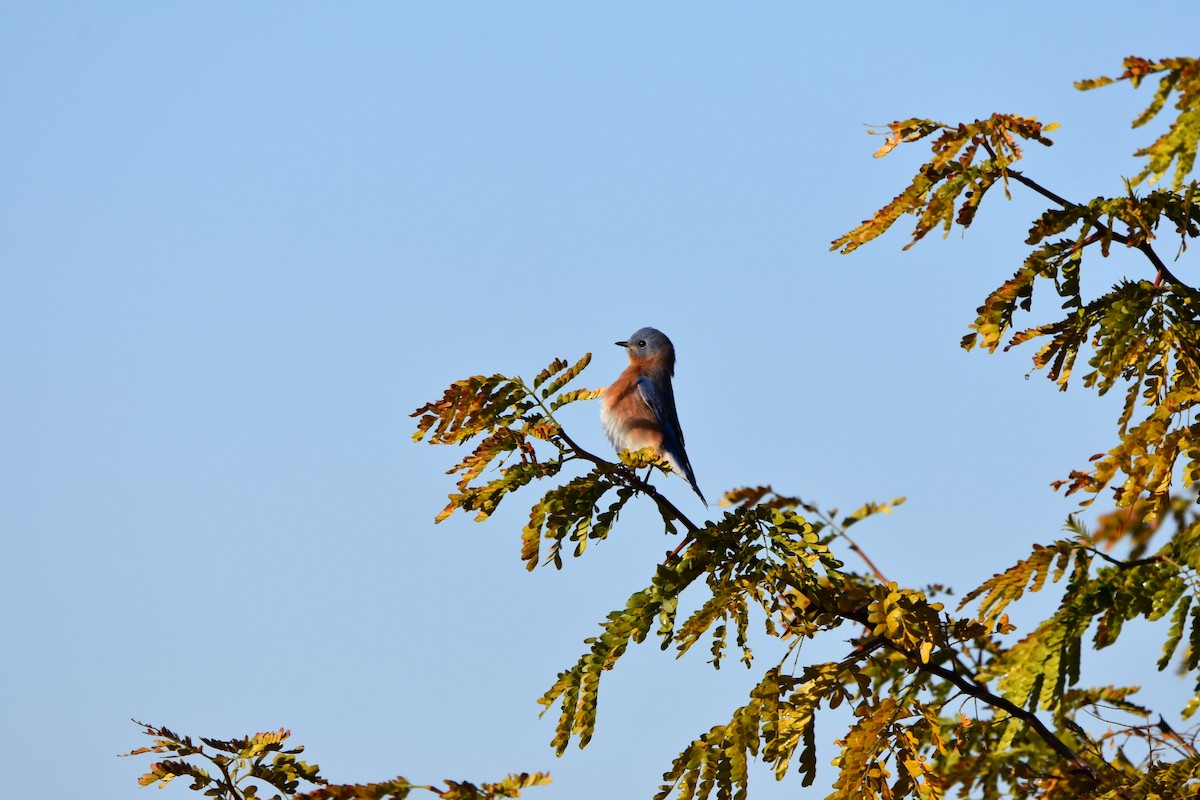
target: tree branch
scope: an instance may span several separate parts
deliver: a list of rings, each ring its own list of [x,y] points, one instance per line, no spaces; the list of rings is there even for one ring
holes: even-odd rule
[[[1188,289],[1193,288],[1185,283],[1172,273],[1152,247],[1149,242],[1144,242],[1133,248],[1142,252],[1157,270],[1158,274],[1157,284],[1163,279]],[[1019,171],[1013,170],[1005,170],[1008,175],[1029,188],[1066,208],[1078,206],[1048,190]],[[1108,231],[1109,236],[1116,242],[1128,246],[1130,241],[1128,237],[1118,232],[1111,227],[1098,220],[1091,220],[1093,224]]]
[[[845,528],[815,505],[807,503],[801,503],[805,510],[820,518],[838,536],[845,540],[851,550],[861,558],[876,578],[883,583],[889,583],[888,579],[857,543],[845,532]]]
[[[1073,203],[1042,186],[1019,171],[1005,168],[1002,173],[1064,208],[1079,208],[1079,204]],[[1157,270],[1156,286],[1164,279],[1187,289],[1193,288],[1173,274],[1147,241],[1135,246],[1136,249],[1142,252]],[[1094,225],[1107,231],[1109,236],[1115,241],[1128,246],[1130,241],[1128,237],[1118,232],[1098,219],[1090,220]],[[982,145],[994,161],[997,155],[985,139]]]
[[[693,539],[700,528],[680,511],[672,502],[658,492],[653,485],[637,476],[636,472],[621,464],[615,465],[585,450],[572,440],[559,425],[557,433],[575,455],[609,471],[615,466],[620,472],[622,478],[630,485],[653,500],[664,514],[668,514],[681,523],[688,531],[688,535],[676,550],[676,552]]]
[[[1098,771],[1079,754],[1073,750],[1042,722],[1035,714],[988,690],[981,685],[937,664],[921,662],[915,653],[907,651],[887,640],[884,646],[902,655],[919,670],[935,675],[953,684],[966,694],[970,695],[1023,721],[1059,755],[1069,761],[1098,783],[1101,777]]]
[[[1056,735],[1037,715],[993,692],[969,675],[964,675],[935,663],[922,661],[918,654],[902,647],[882,636],[877,636],[864,645],[860,645],[852,655],[853,659],[861,658],[880,648],[885,648],[903,656],[913,668],[950,682],[965,694],[1004,712],[1028,725],[1038,737],[1047,743],[1054,752],[1096,781],[1101,780],[1100,772]],[[865,608],[849,612],[821,608],[822,612],[839,616],[870,628]],[[790,584],[799,591],[800,587],[789,580]]]
[[[225,780],[225,783],[229,790],[230,796],[233,800],[243,800],[243,796],[238,790],[232,778],[226,762],[206,755],[201,752],[205,757],[218,766]]]
[[[1194,758],[1200,755],[1193,742],[1186,740],[1169,725],[1160,714],[1157,726],[1165,739],[1175,742],[1188,756]]]
[[[880,647],[884,647],[902,656],[916,669],[950,682],[966,695],[973,697],[1024,722],[1060,756],[1095,781],[1100,781],[1100,773],[1079,754],[1057,736],[1037,715],[996,694],[968,675],[964,675],[940,665],[922,661],[917,653],[909,651],[882,637],[878,637],[856,651],[855,657],[860,658]],[[687,528],[689,534],[667,558],[675,557],[694,537],[701,529],[649,483],[623,465],[618,465],[622,478],[639,491],[647,495],[659,506],[660,510],[677,520]],[[612,470],[613,464],[583,449],[560,427],[557,432],[565,445],[577,456],[607,470]],[[822,611],[847,619],[870,628],[865,609],[849,613],[828,609]],[[862,551],[843,534],[855,552],[863,558],[877,578],[883,579],[882,574]],[[788,584],[803,594],[803,588],[789,579]],[[1067,202],[1044,190],[1040,190],[1058,202]]]
[[[1084,547],[1083,549],[1088,551],[1119,568],[1124,569],[1162,562],[1163,558],[1157,555],[1130,561],[1125,561],[1114,558],[1094,547]]]

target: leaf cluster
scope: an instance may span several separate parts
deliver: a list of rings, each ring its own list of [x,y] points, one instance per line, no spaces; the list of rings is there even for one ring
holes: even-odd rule
[[[1186,634],[1189,644],[1182,666],[1187,672],[1200,668],[1200,613],[1193,613],[1200,569],[1200,518],[1190,497],[1173,501],[1174,530],[1154,554],[1135,559],[1118,560],[1099,548],[1113,537],[1113,529],[1125,529],[1125,511],[1115,511],[1101,517],[1101,529],[1094,535],[1078,520],[1070,517],[1067,528],[1075,535],[1046,546],[1036,544],[1030,556],[988,580],[964,597],[960,609],[978,600],[977,622],[989,627],[1005,619],[1003,611],[1026,591],[1037,591],[1066,577],[1066,587],[1057,611],[980,673],[998,679],[1006,697],[1021,706],[1052,710],[1078,679],[1083,636],[1091,629],[1094,649],[1102,649],[1115,643],[1126,623],[1137,618],[1151,622],[1171,618],[1157,669],[1166,670]],[[1191,716],[1198,701],[1194,700],[1184,709],[1183,717]]]
[[[1147,76],[1162,74],[1150,103],[1133,122],[1133,127],[1144,126],[1161,112],[1173,94],[1178,96],[1174,106],[1178,113],[1170,123],[1167,131],[1149,145],[1136,151],[1135,156],[1147,158],[1147,166],[1134,178],[1133,183],[1139,183],[1148,178],[1155,183],[1175,164],[1172,187],[1179,190],[1194,167],[1200,133],[1200,61],[1194,58],[1170,58],[1157,61],[1131,56],[1124,60],[1124,71],[1117,79],[1103,77],[1076,82],[1076,87],[1083,91],[1106,86],[1118,81],[1128,81],[1136,89]]]
[[[428,791],[446,800],[496,800],[519,797],[522,789],[548,784],[550,775],[542,773],[510,774],[499,782],[475,784],[467,782],[444,781],[445,788],[411,784],[404,777],[368,784],[333,784],[320,775],[318,766],[299,761],[294,757],[304,750],[303,745],[285,749],[284,743],[291,735],[286,729],[228,740],[199,737],[199,744],[189,736],[181,736],[168,729],[135,722],[154,742],[149,746],[136,749],[125,755],[170,754],[170,758],[155,762],[138,781],[143,786],[157,783],[161,789],[178,777],[191,779],[190,789],[220,800],[249,800],[260,797],[260,787],[274,789],[273,800],[405,800],[413,790]],[[300,792],[301,784],[312,788]]]
[[[585,458],[594,463],[591,471],[551,490],[532,509],[522,537],[522,556],[529,570],[535,568],[541,558],[541,540],[551,542],[546,559],[561,568],[564,543],[573,542],[575,555],[582,554],[588,540],[604,539],[638,482],[632,468],[658,461],[647,453],[622,470],[572,446],[553,414],[572,402],[598,398],[604,390],[575,389],[567,392],[560,391],[586,368],[592,355],[588,354],[573,364],[557,358],[528,384],[519,378],[476,376],[453,383],[438,401],[427,403],[411,414],[419,419],[413,441],[428,440],[431,444],[454,445],[474,444],[473,451],[446,473],[458,475],[457,489],[434,521],[441,522],[457,510],[474,511],[476,522],[488,518],[509,493],[535,480],[556,477],[567,461]],[[603,510],[595,506],[600,497],[619,486],[618,499]]]
[[[1026,242],[1032,249],[1014,275],[985,297],[961,345],[968,350],[978,346],[990,352],[1037,341],[1032,365],[1065,390],[1081,357],[1089,365],[1082,384],[1103,394],[1121,384],[1126,399],[1116,425],[1120,441],[1095,459],[1092,469],[1076,469],[1056,485],[1083,492],[1085,505],[1110,486],[1118,506],[1127,506],[1147,493],[1153,500],[1151,514],[1161,510],[1177,477],[1187,489],[1200,477],[1200,427],[1192,422],[1200,397],[1197,380],[1200,375],[1200,292],[1179,280],[1153,248],[1164,228],[1177,237],[1180,256],[1200,233],[1200,182],[1184,180],[1194,165],[1200,126],[1200,63],[1193,59],[1168,59],[1156,62],[1131,57],[1121,78],[1137,86],[1146,75],[1163,74],[1150,105],[1134,122],[1136,127],[1156,116],[1174,94],[1177,113],[1163,137],[1135,154],[1148,160],[1145,169],[1130,183],[1127,196],[1097,197],[1080,204],[1064,199],[1011,167],[1021,157],[1020,140],[1052,144],[1043,134],[1054,126],[1042,126],[1033,119],[1004,115],[953,126],[922,119],[894,122],[877,158],[904,144],[931,137],[933,156],[922,165],[908,187],[873,216],[831,244],[845,254],[882,234],[904,213],[918,217],[909,247],[939,224],[947,234],[954,224],[969,228],[984,193],[997,179],[1014,180],[1054,203],[1033,221]],[[1083,297],[1081,282],[1086,252],[1109,256],[1114,243],[1143,255],[1154,269],[1155,281],[1121,279],[1108,291],[1094,298]],[[1051,321],[1014,331],[1017,314],[1031,311],[1036,286],[1051,286],[1061,309]],[[1138,195],[1132,187],[1145,178],[1158,179],[1174,163],[1176,170],[1172,187]],[[1077,83],[1082,90],[1114,82],[1103,78]]]
[[[539,701],[548,710],[557,704],[560,710],[553,746],[561,754],[574,736],[585,747],[594,732],[601,674],[613,668],[630,644],[643,642],[653,631],[664,650],[674,646],[679,657],[708,636],[710,661],[718,670],[725,656],[731,627],[742,664],[750,667],[753,657],[749,644],[752,611],[764,611],[763,623],[771,636],[782,632],[775,619],[792,612],[796,603],[836,606],[839,562],[806,521],[789,509],[755,506],[730,512],[696,532],[693,544],[682,557],[660,565],[648,586],[632,595],[622,609],[612,611],[601,625],[602,633],[584,640],[588,649],[573,666],[559,674],[554,684]],[[843,621],[831,613],[815,613],[783,621],[792,635],[811,636],[820,628],[836,627]],[[681,594],[691,586],[703,587],[704,599],[683,619],[678,618]]]
[[[322,782],[316,766],[296,759],[303,746],[285,749],[283,743],[291,735],[285,728],[275,732],[258,733],[244,738],[225,740],[200,737],[198,744],[189,736],[181,736],[164,727],[156,727],[136,722],[154,742],[149,746],[136,749],[126,755],[169,754],[173,757],[155,762],[138,781],[143,787],[158,782],[161,789],[176,778],[184,777],[191,780],[190,788],[211,797],[226,798],[245,798],[258,797],[259,783],[277,790],[274,798],[294,796],[301,783],[317,784]],[[196,761],[209,763],[211,767],[207,769],[198,765]]]
[[[1003,183],[1007,197],[1010,166],[1023,156],[1021,141],[1034,141],[1049,147],[1053,142],[1044,135],[1056,127],[1055,122],[1044,126],[1035,119],[1004,114],[994,114],[989,118],[952,126],[926,119],[915,118],[890,123],[885,143],[875,154],[876,159],[885,156],[901,144],[914,142],[936,135],[931,144],[933,156],[922,165],[906,189],[859,226],[833,241],[831,248],[845,254],[880,236],[905,214],[917,217],[911,240],[903,249],[908,249],[939,226],[947,236],[955,223],[965,228],[970,226],[986,193],[998,180]]]

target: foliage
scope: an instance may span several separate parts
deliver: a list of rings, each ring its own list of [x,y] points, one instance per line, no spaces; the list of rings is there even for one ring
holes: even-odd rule
[[[951,125],[920,118],[891,123],[877,157],[927,139],[933,151],[906,189],[863,223],[832,243],[845,254],[881,236],[906,213],[917,219],[908,248],[932,231],[971,227],[993,185],[1024,187],[1054,204],[1033,219],[1026,242],[1032,249],[1014,275],[985,298],[962,345],[991,353],[1037,340],[1032,364],[1065,391],[1081,358],[1088,368],[1078,382],[1102,394],[1120,385],[1126,398],[1116,421],[1116,443],[1055,485],[1091,502],[1111,488],[1115,507],[1087,524],[1072,515],[1062,532],[966,594],[953,610],[938,601],[942,586],[921,590],[892,583],[849,536],[850,528],[902,503],[867,503],[848,515],[758,485],[725,492],[722,516],[699,525],[682,513],[636,470],[666,468],[652,451],[626,452],[613,462],[579,448],[554,416],[565,404],[598,398],[604,390],[568,389],[591,359],[555,360],[532,381],[501,375],[467,377],[415,411],[415,440],[471,448],[449,471],[457,483],[437,522],[460,510],[486,521],[510,495],[545,480],[521,533],[520,556],[528,569],[586,555],[587,545],[611,535],[626,504],[645,498],[659,510],[666,533],[683,533],[681,546],[653,569],[648,583],[609,613],[576,661],[561,671],[538,702],[556,717],[552,747],[586,746],[595,732],[601,682],[630,648],[652,637],[679,657],[699,650],[717,670],[731,654],[754,670],[756,641],[779,641],[783,655],[766,664],[743,706],[686,745],[665,771],[657,798],[748,798],[751,760],[766,763],[780,780],[796,772],[805,787],[817,779],[816,743],[827,736],[817,723],[826,709],[848,707],[853,719],[841,738],[829,798],[847,798],[1182,798],[1200,794],[1200,756],[1192,729],[1180,732],[1134,700],[1135,687],[1079,685],[1085,655],[1112,646],[1134,621],[1158,625],[1164,645],[1150,658],[1158,672],[1173,667],[1196,682],[1195,697],[1175,713],[1187,720],[1200,706],[1200,523],[1195,496],[1200,474],[1200,423],[1193,421],[1200,398],[1200,292],[1180,280],[1154,250],[1162,231],[1178,239],[1177,259],[1200,233],[1197,181],[1189,181],[1200,131],[1200,69],[1194,59],[1126,60],[1122,77],[1136,87],[1145,76],[1160,75],[1158,91],[1135,125],[1148,123],[1177,95],[1166,133],[1136,154],[1147,162],[1124,196],[1071,203],[1014,168],[1029,141],[1048,147],[1053,126],[1011,114]],[[262,766],[252,737],[212,756],[165,731],[160,751],[239,763],[239,776],[277,768],[280,791],[305,770],[292,751],[272,750],[279,765]],[[1145,261],[1149,278],[1125,277],[1097,297],[1084,296],[1084,256],[1109,256],[1115,243]],[[1060,592],[1055,611],[1018,639],[1008,613],[1023,596],[1050,588]],[[841,661],[803,663],[802,644],[821,637],[854,644]],[[1014,329],[1039,286],[1059,298],[1050,322]],[[454,797],[496,796],[543,778],[519,776]],[[1138,195],[1133,187],[1173,170],[1172,186]],[[159,775],[201,777],[176,757]],[[1114,82],[1103,77],[1077,84],[1086,90]],[[334,793],[322,783],[323,797],[396,796]],[[867,569],[851,569],[846,554],[859,557]]]
[[[907,189],[856,228],[834,241],[833,248],[848,254],[883,233],[905,213],[919,218],[906,250],[939,226],[947,235],[956,223],[964,227],[971,224],[986,192],[1000,179],[1008,196],[1009,167],[1023,156],[1019,139],[1035,141],[1047,146],[1053,143],[1043,134],[1053,130],[1056,124],[1044,125],[1031,118],[994,114],[989,119],[951,126],[925,119],[910,119],[891,123],[886,141],[875,153],[876,159],[889,154],[900,144],[917,141],[938,133],[931,146],[934,156],[920,168]],[[982,149],[990,157],[975,163]],[[956,215],[955,208],[960,194],[964,199]]]
[[[137,723],[154,740],[150,746],[136,749],[126,755],[169,754],[171,758],[153,763],[139,781],[142,787],[157,783],[161,789],[177,778],[191,779],[190,789],[221,800],[247,800],[260,797],[260,789],[274,790],[273,799],[288,798],[295,800],[404,800],[414,789],[431,792],[446,800],[496,800],[519,797],[522,789],[550,783],[549,776],[541,773],[510,775],[499,782],[476,785],[466,782],[444,781],[446,788],[412,784],[402,777],[370,784],[332,784],[319,774],[318,766],[295,759],[304,747],[283,748],[291,733],[284,729],[238,739],[222,740],[200,737],[198,745],[191,737],[178,735],[166,728]],[[300,792],[301,784],[316,788]],[[211,764],[207,770],[196,762]]]
[[[1135,152],[1135,156],[1147,158],[1146,167],[1134,178],[1133,183],[1139,183],[1149,177],[1152,183],[1162,177],[1174,162],[1176,166],[1172,184],[1175,191],[1183,187],[1187,176],[1194,167],[1200,130],[1200,61],[1193,58],[1170,58],[1156,62],[1136,57],[1128,57],[1124,63],[1125,71],[1115,80],[1127,80],[1136,88],[1146,76],[1164,73],[1150,104],[1133,122],[1134,128],[1145,125],[1162,111],[1171,95],[1178,92],[1179,97],[1174,106],[1179,112],[1169,125],[1168,130],[1150,145]],[[1083,91],[1111,84],[1115,79],[1103,77],[1077,82],[1075,86]]]
[[[838,545],[862,552],[846,533],[851,526],[902,503],[869,503],[845,516],[763,487],[745,487],[724,494],[725,515],[700,527],[683,515],[634,471],[655,460],[647,453],[623,454],[622,464],[607,462],[575,445],[553,416],[558,399],[535,389],[550,376],[581,373],[588,357],[572,365],[556,359],[533,386],[500,376],[467,379],[416,411],[419,440],[432,430],[444,443],[474,443],[474,450],[450,471],[479,479],[478,465],[497,462],[479,492],[511,480],[504,453],[518,451],[536,479],[555,477],[572,460],[586,465],[586,473],[553,486],[534,505],[523,535],[522,556],[529,565],[539,558],[540,541],[550,544],[544,561],[562,567],[562,541],[575,541],[577,557],[588,539],[606,537],[626,501],[643,494],[657,505],[667,524],[687,530],[686,548],[656,567],[650,583],[609,614],[577,662],[560,673],[539,702],[558,717],[552,744],[560,754],[573,740],[585,747],[595,730],[600,684],[630,646],[653,636],[681,657],[702,641],[715,669],[727,658],[730,634],[742,664],[753,666],[752,629],[787,642],[786,655],[769,665],[744,706],[686,746],[667,771],[658,798],[747,797],[750,761],[762,760],[781,778],[794,769],[805,786],[816,778],[817,711],[847,704],[856,720],[842,740],[832,797],[940,797],[954,790],[989,797],[1031,790],[1052,798],[1092,797],[1161,780],[1157,767],[1167,737],[1146,737],[1148,711],[1128,700],[1131,689],[1077,686],[1084,635],[1094,627],[1094,648],[1115,643],[1126,621],[1170,619],[1159,669],[1165,669],[1184,637],[1200,660],[1200,614],[1191,614],[1196,583],[1192,539],[1200,534],[1200,521],[1186,498],[1174,498],[1166,515],[1141,519],[1160,533],[1169,521],[1175,532],[1155,554],[1121,562],[1100,550],[1130,537],[1145,551],[1151,534],[1122,522],[1123,510],[1103,518],[1094,535],[1072,518],[1068,537],[1046,545],[968,594],[958,607],[976,606],[973,615],[951,615],[925,592],[888,583],[872,565],[869,575],[848,570],[833,551]],[[1066,582],[1059,610],[1027,636],[1006,647],[1003,639],[1014,630],[1005,612],[1023,593]],[[1086,733],[1085,725],[1104,708],[1127,716],[1124,735],[1154,741],[1140,767],[1104,758],[1105,737]],[[802,642],[842,628],[848,623],[863,632],[858,647],[843,660],[788,669]],[[475,509],[471,484],[461,479],[448,509]],[[492,403],[463,386],[514,387]],[[492,447],[497,439],[519,443],[507,452]],[[971,717],[962,712],[968,699],[980,701]],[[562,398],[598,394],[577,389]],[[691,611],[681,610],[688,589]]]
[[[894,123],[878,157],[903,144],[933,136],[933,158],[923,164],[907,190],[858,227],[834,241],[832,247],[846,253],[883,234],[904,212],[919,217],[909,247],[939,224],[947,234],[954,224],[970,227],[985,193],[997,179],[1018,181],[1056,204],[1034,220],[1025,243],[1034,247],[1016,273],[985,298],[962,346],[969,350],[978,345],[993,353],[1007,338],[1005,349],[1037,340],[1041,346],[1033,357],[1034,366],[1065,390],[1081,355],[1091,369],[1082,376],[1083,384],[1103,395],[1117,385],[1125,386],[1125,401],[1118,423],[1119,441],[1089,469],[1074,470],[1059,485],[1088,495],[1085,504],[1110,485],[1119,508],[1145,497],[1151,501],[1146,513],[1159,514],[1169,499],[1169,489],[1180,465],[1185,488],[1200,478],[1200,426],[1191,421],[1200,398],[1200,329],[1194,323],[1200,308],[1200,292],[1176,278],[1152,247],[1161,228],[1168,223],[1183,253],[1189,240],[1200,236],[1200,183],[1184,179],[1194,164],[1200,130],[1200,64],[1193,59],[1168,59],[1157,63],[1130,57],[1122,77],[1136,86],[1145,75],[1165,72],[1152,103],[1133,123],[1141,126],[1161,111],[1172,92],[1177,92],[1179,114],[1162,137],[1136,154],[1147,158],[1147,167],[1131,182],[1128,196],[1071,203],[1012,168],[1022,156],[1020,139],[1052,144],[1043,134],[1053,127],[1029,118],[1001,115],[954,126],[917,118]],[[1155,269],[1155,281],[1121,279],[1108,293],[1086,300],[1080,292],[1085,252],[1109,256],[1113,242],[1141,252]],[[1063,313],[1059,319],[1013,332],[1014,319],[1020,311],[1029,312],[1037,285],[1052,285]],[[1177,165],[1173,187],[1138,196],[1132,187],[1144,178],[1158,179],[1172,162]],[[1110,78],[1079,82],[1081,90],[1113,83]]]

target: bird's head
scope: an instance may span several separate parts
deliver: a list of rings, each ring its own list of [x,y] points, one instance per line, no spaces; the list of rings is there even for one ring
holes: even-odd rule
[[[651,327],[643,327],[636,331],[625,341],[619,341],[614,344],[627,348],[631,362],[641,362],[657,366],[661,365],[666,368],[670,375],[674,375],[675,353],[672,343],[668,337],[660,331]]]

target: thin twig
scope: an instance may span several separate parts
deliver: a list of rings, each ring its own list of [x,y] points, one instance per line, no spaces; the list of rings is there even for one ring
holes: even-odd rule
[[[878,638],[859,648],[863,654],[856,652],[856,658],[881,647],[886,648],[902,656],[916,669],[936,676],[953,684],[964,693],[993,707],[1003,711],[1025,723],[1060,756],[1088,774],[1094,780],[1100,780],[1099,772],[1061,739],[1035,714],[994,693],[968,675],[963,675],[937,664],[922,661],[917,653],[910,651],[883,637]],[[867,625],[868,621],[864,613],[843,613],[822,609],[827,612],[837,614],[860,624]]]
[[[623,478],[637,490],[650,497],[659,507],[664,514],[668,513],[685,527],[690,534],[681,545],[681,547],[693,538],[700,528],[680,511],[669,499],[659,493],[652,484],[638,477],[635,471],[629,469],[623,465],[618,465]],[[564,442],[577,456],[611,471],[613,464],[585,450],[576,443],[559,426],[558,434]]]
[[[882,583],[886,584],[890,581],[867,555],[863,549],[845,531],[845,527],[839,524],[828,514],[815,505],[801,501],[802,507],[819,518],[840,537],[846,541],[850,548],[854,552],[861,558],[871,571],[874,576]]]
[[[1100,773],[1079,754],[1060,739],[1034,714],[954,672],[936,664],[921,662],[917,655],[898,647],[889,641],[885,646],[904,656],[918,669],[940,677],[952,683],[965,693],[981,700],[1023,721],[1058,754],[1078,767],[1096,781],[1100,779]]]
[[[1156,285],[1164,278],[1171,283],[1187,288],[1192,288],[1172,273],[1148,242],[1143,242],[1133,247],[1143,253],[1157,270]],[[1006,170],[1008,175],[1029,188],[1066,208],[1079,206],[1062,198],[1015,170]],[[1124,245],[1129,245],[1130,239],[1099,220],[1089,220],[1092,224],[1107,231],[1112,240]]]
[[[839,526],[836,526],[839,534],[847,543],[852,551],[856,553],[865,563],[871,571],[874,576],[881,582],[885,584],[889,583],[888,579],[855,541],[844,532]]]
[[[1200,755],[1193,743],[1186,740],[1169,725],[1161,715],[1160,716],[1157,726],[1165,738],[1175,742],[1191,757],[1194,758]]]
[[[1186,289],[1193,288],[1173,274],[1154,250],[1151,244],[1147,241],[1133,247],[1143,253],[1157,270],[1155,285],[1160,284],[1163,278]],[[1081,206],[1065,199],[1024,175],[1021,171],[1004,168],[1005,175],[1014,179],[1039,194],[1065,208],[1077,208]],[[1098,219],[1088,220],[1098,228],[1104,229],[1113,241],[1129,246],[1130,238],[1118,232]],[[996,154],[987,141],[983,139],[981,143],[992,159],[996,161]]]
[[[1111,556],[1094,547],[1084,547],[1083,549],[1088,551],[1108,562],[1122,569],[1136,567],[1163,562],[1162,556],[1153,556],[1131,561],[1122,561]]]
[[[224,777],[226,785],[228,788],[232,798],[235,800],[242,800],[243,796],[238,790],[233,781],[227,766],[227,762],[213,758],[201,753],[213,763],[216,763]]]

